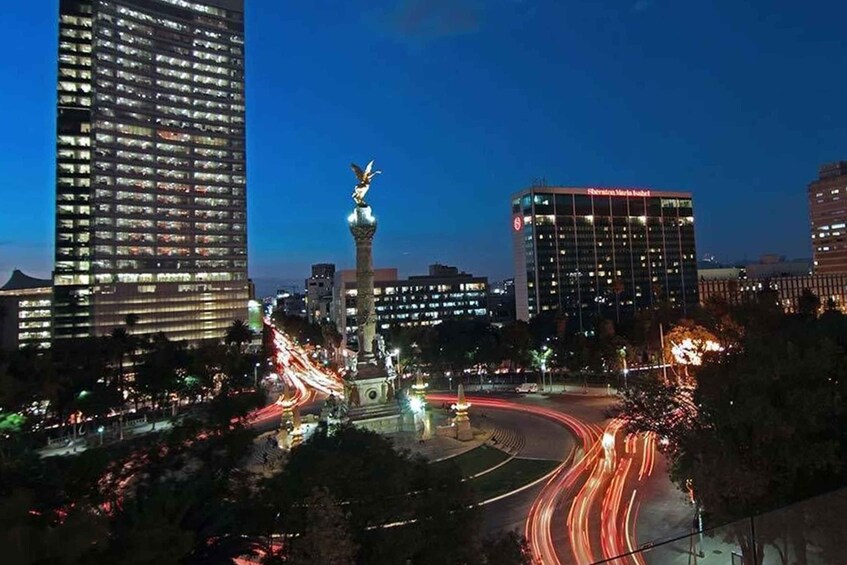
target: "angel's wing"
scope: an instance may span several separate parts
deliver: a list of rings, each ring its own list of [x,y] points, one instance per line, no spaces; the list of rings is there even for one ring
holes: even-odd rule
[[[362,181],[364,177],[364,174],[361,168],[354,163],[351,163],[351,167],[353,171],[357,177],[359,181]]]
[[[367,165],[364,172],[366,176],[370,176],[371,171],[374,163],[374,160],[371,160]]]

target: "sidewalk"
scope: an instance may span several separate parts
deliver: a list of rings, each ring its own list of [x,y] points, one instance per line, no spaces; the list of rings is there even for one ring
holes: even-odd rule
[[[43,459],[47,457],[73,455],[84,451],[91,447],[100,447],[100,439],[98,431],[91,431],[84,435],[63,445],[51,447],[45,447],[37,451]],[[169,419],[155,422],[156,423],[147,423],[129,428],[124,428],[124,439],[129,439],[155,431],[155,432],[162,431],[170,428],[173,425]],[[103,438],[103,446],[121,441],[115,436],[107,436]],[[155,430],[153,428],[155,424]]]

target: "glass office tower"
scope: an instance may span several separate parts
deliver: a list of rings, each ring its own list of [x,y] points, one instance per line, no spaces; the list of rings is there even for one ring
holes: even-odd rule
[[[247,282],[243,0],[60,0],[58,88],[54,338],[105,334],[123,324],[128,314],[137,315],[136,335],[162,331],[174,339],[220,338],[234,318],[247,319]]]
[[[698,303],[693,207],[691,193],[619,188],[571,188],[533,187],[511,196],[511,211],[514,252],[517,319],[526,320],[548,311],[564,315],[581,330],[591,329],[598,318],[617,320],[630,316],[639,309],[665,301],[686,311]]]

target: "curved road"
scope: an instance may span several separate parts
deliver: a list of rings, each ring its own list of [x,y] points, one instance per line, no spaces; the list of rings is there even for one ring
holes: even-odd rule
[[[579,565],[604,561],[617,564],[631,563],[643,565],[644,561],[639,554],[620,557],[638,548],[636,525],[644,486],[653,473],[656,461],[656,439],[654,435],[639,436],[623,434],[621,420],[606,421],[603,413],[610,399],[563,396],[553,402],[531,397],[515,398],[467,397],[475,408],[492,408],[510,410],[545,418],[567,428],[577,440],[578,448],[572,457],[553,470],[541,487],[531,491],[535,497],[526,517],[525,534],[530,543],[535,561],[547,565],[574,563]],[[452,395],[432,394],[427,397],[436,402],[451,402],[456,398]]]

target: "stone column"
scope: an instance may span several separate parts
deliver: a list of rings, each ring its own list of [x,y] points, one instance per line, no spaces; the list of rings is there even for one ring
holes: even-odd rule
[[[377,222],[368,206],[357,206],[349,218],[350,230],[356,243],[357,310],[358,362],[362,364],[370,362],[374,358],[373,343],[376,331],[376,320],[373,291],[373,283],[374,277],[373,268],[372,245],[377,226]]]

